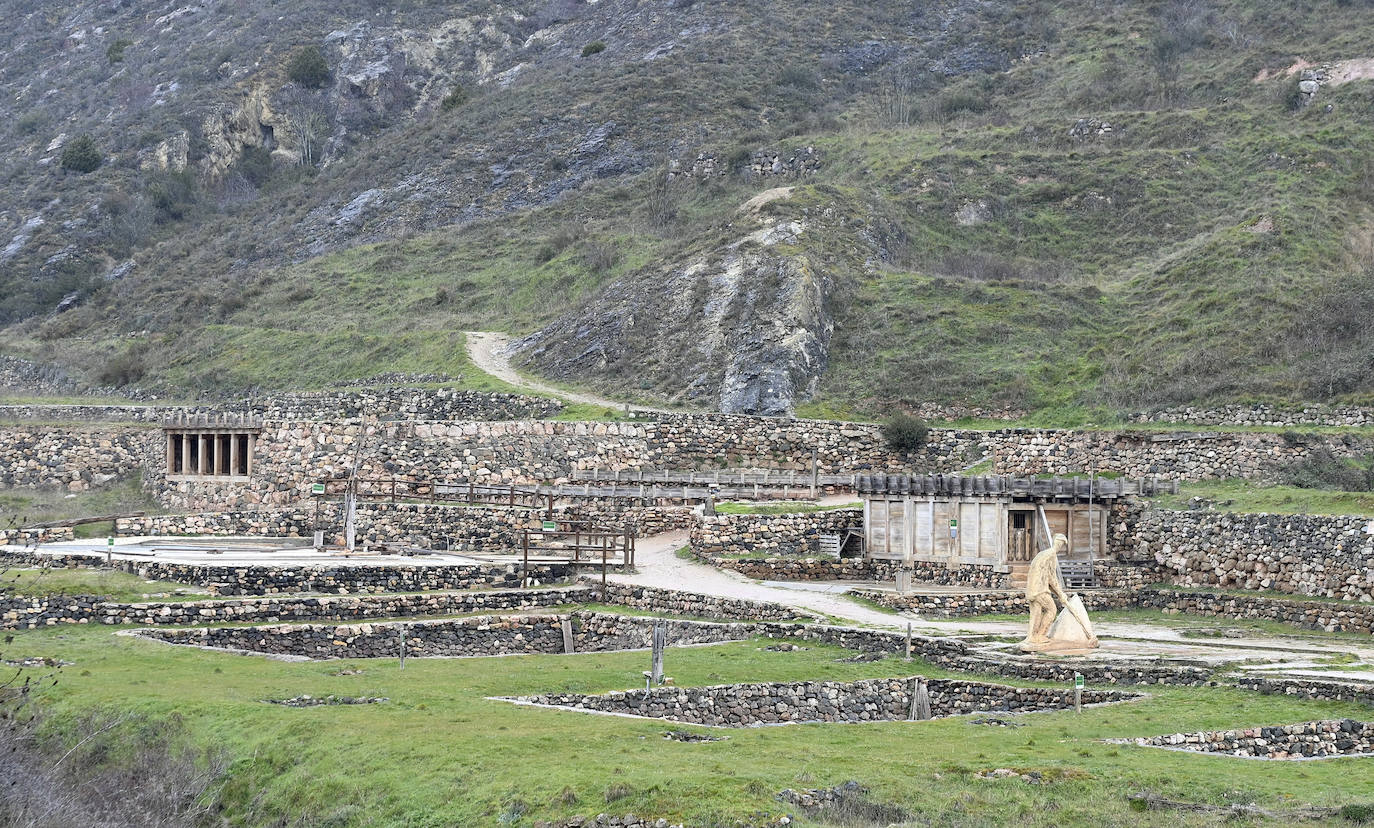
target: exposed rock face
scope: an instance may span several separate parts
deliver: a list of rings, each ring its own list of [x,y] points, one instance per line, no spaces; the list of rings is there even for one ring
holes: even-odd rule
[[[809,228],[805,221],[765,218],[758,229],[667,274],[651,269],[611,285],[598,298],[514,346],[545,374],[562,378],[627,375],[653,377],[663,387],[693,403],[731,413],[789,415],[796,401],[812,396],[828,361],[834,323],[829,310],[836,279],[808,255],[783,253],[778,247],[801,244]]]

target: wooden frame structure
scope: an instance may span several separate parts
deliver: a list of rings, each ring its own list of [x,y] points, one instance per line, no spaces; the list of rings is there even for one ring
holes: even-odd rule
[[[1156,481],[1135,481],[1089,477],[1040,479],[990,476],[924,475],[860,475],[856,488],[864,503],[865,557],[894,561],[944,563],[953,568],[966,565],[986,565],[1004,573],[1030,560],[1056,534],[1065,534],[1070,545],[1064,560],[1091,562],[1105,552],[1112,505],[1120,498],[1178,489],[1176,482],[1162,486]]]
[[[196,415],[165,421],[162,426],[165,440],[166,473],[169,480],[210,480],[244,482],[251,478],[257,438],[263,428],[261,422],[245,416],[222,416]]]

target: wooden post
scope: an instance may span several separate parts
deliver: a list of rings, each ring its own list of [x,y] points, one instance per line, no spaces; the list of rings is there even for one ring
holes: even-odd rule
[[[400,671],[404,669],[406,653],[406,626],[403,625],[400,627],[399,666]]]
[[[602,551],[601,592],[601,601],[605,604],[607,593],[607,558],[606,549],[603,543]]]
[[[811,472],[810,495],[813,500],[818,497],[818,450],[813,447],[811,461]]]
[[[522,588],[527,587],[529,583],[529,530],[525,529],[522,534],[523,561],[522,580]]]
[[[575,652],[571,619],[564,618],[561,622],[561,626],[564,649],[565,654],[571,654]]]
[[[664,681],[663,670],[663,659],[666,640],[666,621],[656,621],[653,628],[651,670],[651,682],[655,685],[662,685]]]
[[[908,720],[930,720],[932,716],[927,683],[922,677],[917,677],[912,680],[908,713]]]
[[[912,625],[909,621],[906,628],[904,652],[904,660],[909,661],[911,660],[912,644]]]

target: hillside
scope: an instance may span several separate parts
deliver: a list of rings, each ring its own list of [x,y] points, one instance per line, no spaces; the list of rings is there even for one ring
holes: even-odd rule
[[[342,383],[389,371],[448,374],[481,384],[464,357],[460,330],[504,330],[518,337],[526,370],[607,393],[731,411],[872,413],[926,400],[1025,409],[1133,410],[1183,402],[1373,399],[1374,259],[1370,41],[1374,12],[1367,4],[1154,3],[948,2],[933,5],[604,0],[598,3],[201,4],[74,2],[60,12],[10,0],[0,60],[4,158],[0,180],[0,351],[65,371],[77,385],[220,391]],[[90,134],[103,163],[85,174],[62,162],[67,143]],[[292,80],[291,61],[316,47],[329,75]]]

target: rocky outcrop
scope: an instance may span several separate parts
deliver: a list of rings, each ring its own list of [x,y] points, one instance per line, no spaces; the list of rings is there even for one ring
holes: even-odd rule
[[[607,286],[597,298],[514,346],[542,374],[562,379],[635,375],[646,378],[673,397],[729,413],[777,415],[790,413],[795,403],[812,396],[829,360],[829,344],[834,325],[830,307],[835,298],[837,276],[818,258],[798,250],[816,229],[815,219],[765,216],[723,246],[673,265],[667,273],[653,267]]]

